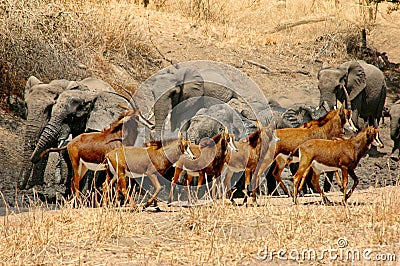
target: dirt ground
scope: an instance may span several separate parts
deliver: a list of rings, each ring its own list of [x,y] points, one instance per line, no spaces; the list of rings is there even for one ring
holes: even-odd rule
[[[204,33],[204,29],[200,29],[189,20],[182,18],[178,19],[158,12],[157,20],[153,20],[151,15],[148,22],[151,28],[152,40],[165,57],[176,62],[181,62],[189,60],[215,60],[234,66],[244,72],[257,83],[267,98],[273,98],[278,100],[284,108],[294,103],[305,103],[317,106],[319,99],[319,92],[317,88],[317,73],[323,62],[309,62],[323,44],[318,42],[310,43],[299,43],[288,45],[282,44],[278,46],[270,45],[244,45],[222,40],[224,35],[217,30]],[[21,193],[16,188],[21,162],[23,145],[24,121],[1,110],[0,120],[0,190],[5,196],[5,201],[11,206],[15,205],[16,197],[21,198]],[[388,158],[393,144],[389,136],[389,121],[387,117],[381,127],[381,137],[385,145],[384,149],[379,149],[379,154],[362,159],[355,173],[360,177],[359,189],[399,184],[400,175],[399,166]],[[386,52],[392,62],[400,62],[400,50],[391,44],[400,42],[400,35],[392,33],[399,30],[392,27],[388,31],[384,21],[367,37],[377,50]],[[252,60],[269,67],[274,71],[269,73],[258,67],[245,62],[244,60]],[[399,87],[396,92],[392,88],[386,102],[388,106],[398,97]],[[293,73],[299,70],[305,70],[309,74]],[[147,19],[146,13],[142,13],[143,21]],[[170,26],[163,28],[162,20]],[[0,201],[0,207],[5,203]],[[399,38],[396,42],[394,38]],[[169,62],[165,62],[166,67]]]

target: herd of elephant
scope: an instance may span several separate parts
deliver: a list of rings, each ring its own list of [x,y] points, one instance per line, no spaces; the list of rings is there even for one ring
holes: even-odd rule
[[[84,132],[100,131],[116,120],[121,112],[119,105],[137,105],[131,108],[139,108],[144,115],[154,114],[155,131],[143,133],[137,141],[139,146],[144,138],[157,139],[171,135],[179,129],[186,133],[188,139],[198,143],[202,138],[214,136],[225,125],[238,139],[251,133],[255,128],[255,120],[265,125],[275,118],[276,128],[297,127],[308,121],[321,117],[333,109],[337,99],[341,101],[347,100],[347,105],[353,110],[353,120],[358,127],[363,127],[360,118],[370,125],[379,126],[379,122],[383,115],[386,96],[386,88],[384,75],[378,68],[363,61],[350,61],[334,67],[325,66],[318,72],[318,87],[320,91],[320,105],[315,107],[302,104],[294,104],[289,108],[284,108],[271,101],[264,102],[260,91],[249,90],[243,79],[246,75],[234,77],[239,81],[233,80],[232,76],[221,70],[197,65],[176,65],[160,71],[143,83],[134,96],[136,101],[130,101],[127,97],[115,92],[109,84],[97,78],[87,78],[80,81],[54,80],[46,84],[33,76],[28,79],[25,90],[26,118],[25,144],[19,185],[22,190],[44,183],[44,174],[47,163],[48,156],[38,160],[39,155],[46,149],[64,145],[70,136],[75,137]],[[400,154],[395,156],[396,149],[400,149],[400,100],[390,107],[391,125],[391,137],[394,142],[392,157],[398,160]],[[68,165],[60,159],[59,163],[61,170]],[[59,170],[63,173],[68,171]]]

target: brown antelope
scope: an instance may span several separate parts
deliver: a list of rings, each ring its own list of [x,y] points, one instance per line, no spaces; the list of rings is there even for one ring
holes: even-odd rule
[[[185,169],[187,172],[187,177],[185,181],[185,189],[189,198],[189,193],[188,188],[194,177],[194,176],[198,176],[197,195],[198,195],[200,187],[205,179],[208,184],[207,176],[217,178],[221,175],[228,149],[237,152],[237,149],[234,143],[234,136],[228,133],[226,126],[222,133],[216,135],[210,139],[203,141],[198,145],[190,144],[190,151],[192,151],[195,159],[194,160],[186,157],[181,157],[176,163],[174,176],[171,184],[171,188],[168,200],[169,204],[173,199],[173,192],[180,175]]]
[[[231,180],[234,173],[244,171],[245,176],[244,203],[247,202],[249,186],[252,178],[257,178],[260,176],[254,176],[258,164],[262,161],[267,161],[272,162],[272,156],[267,157],[270,149],[274,149],[275,145],[270,145],[272,141],[276,142],[280,140],[274,134],[272,127],[263,127],[262,124],[257,121],[258,130],[234,143],[239,151],[235,153],[229,152],[226,161],[226,170],[223,184],[223,188],[227,193],[230,200],[234,203],[232,196],[231,185]],[[256,180],[252,189],[252,196],[254,203],[256,200],[256,193],[260,182]]]
[[[134,147],[136,146],[122,147],[118,148],[106,154],[105,158],[107,171],[107,183],[112,185],[115,182],[117,182],[117,192],[121,192],[125,199],[129,199],[128,192],[126,186],[126,176],[133,178],[142,178],[144,175],[148,177],[154,187],[154,192],[150,199],[146,203],[145,207],[149,206],[153,201],[156,206],[156,197],[161,190],[161,186],[157,177],[164,175],[167,170],[184,154],[189,157],[194,158],[189,148],[190,142],[185,140],[182,136],[181,132],[179,132],[178,139],[170,142],[166,145],[151,145],[148,147]],[[113,176],[111,181],[111,175]]]
[[[58,148],[51,148],[43,152],[40,156],[42,157],[49,152],[58,151],[67,149],[73,170],[73,177],[71,183],[71,190],[72,194],[79,195],[79,185],[81,180],[87,171],[90,170],[94,171],[105,170],[104,165],[102,165],[106,154],[116,148],[126,145],[133,146],[138,134],[138,121],[153,130],[155,125],[143,117],[139,109],[135,110],[129,109],[125,106],[119,106],[129,110],[120,115],[117,121],[113,122],[110,126],[104,129],[100,132],[93,132],[80,134],[69,142],[66,146]]]
[[[274,157],[276,164],[272,174],[286,194],[290,195],[290,193],[282,181],[281,174],[286,165],[288,156],[293,153],[298,146],[308,140],[313,139],[329,139],[342,137],[344,132],[344,128],[356,132],[357,130],[351,120],[351,110],[345,109],[343,105],[338,101],[337,104],[337,109],[331,111],[315,125],[308,128],[291,128],[277,129],[275,133],[277,137],[280,141],[276,145]],[[265,171],[268,167],[267,163],[263,163],[261,167],[261,172]]]
[[[319,179],[322,171],[342,171],[342,186],[344,195],[343,202],[346,202],[351,195],[358,184],[359,180],[354,171],[360,160],[366,153],[372,144],[379,147],[384,147],[379,137],[379,130],[371,126],[365,129],[356,136],[350,139],[333,140],[315,139],[310,140],[300,145],[294,152],[299,154],[299,168],[294,177],[293,183],[294,187],[293,194],[293,200],[297,205],[297,194],[303,185],[308,171],[313,170],[312,180],[311,181],[313,185],[321,195],[324,203],[328,204],[332,203],[328,199],[319,185]],[[350,191],[346,195],[346,189],[348,182],[348,174],[353,178],[354,183]]]

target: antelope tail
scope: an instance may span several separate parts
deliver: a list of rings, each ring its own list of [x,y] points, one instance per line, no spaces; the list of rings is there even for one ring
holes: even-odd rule
[[[50,148],[44,151],[40,154],[40,158],[43,158],[46,154],[50,152],[54,152],[63,150],[67,149],[67,146],[62,146],[64,147],[56,148]]]

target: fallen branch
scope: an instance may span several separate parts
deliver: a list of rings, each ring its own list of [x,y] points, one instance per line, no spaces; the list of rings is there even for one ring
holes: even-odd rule
[[[310,73],[310,72],[306,70],[301,69],[299,70],[293,70],[292,73],[297,73],[305,75],[309,75]]]
[[[267,71],[268,72],[273,72],[273,70],[264,65],[261,64],[254,61],[248,60],[244,60],[242,61],[250,64],[261,68]]]
[[[244,60],[242,61],[258,67],[265,70],[270,73],[276,72],[275,71],[264,65],[254,61],[250,60]],[[307,75],[309,74],[309,71],[303,69],[293,70],[288,70],[282,69],[276,71],[282,74],[295,73],[297,73]]]
[[[272,30],[265,32],[268,34],[275,33],[284,30],[294,27],[302,25],[311,23],[315,23],[325,21],[329,19],[333,19],[335,18],[330,16],[328,17],[317,18],[311,19],[305,19],[294,22],[289,22],[282,25],[279,25],[277,26]]]
[[[279,70],[279,73],[284,74],[293,73],[297,73],[307,75],[309,74],[309,71],[300,69],[298,70]]]
[[[330,41],[328,41],[321,49],[311,60],[311,62],[316,62],[319,57],[325,52],[330,45]]]

